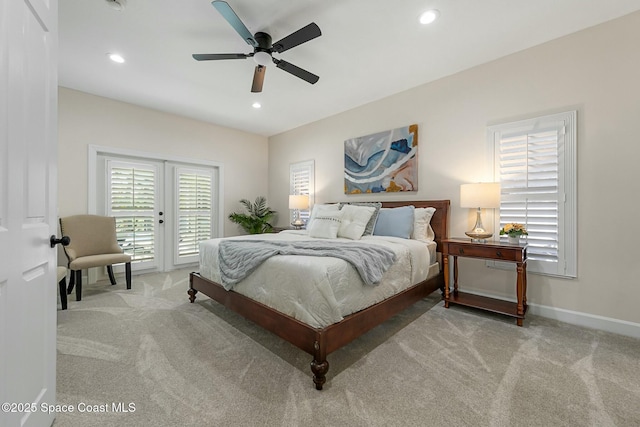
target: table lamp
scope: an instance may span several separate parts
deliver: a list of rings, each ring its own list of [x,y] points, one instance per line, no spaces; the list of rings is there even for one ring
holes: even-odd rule
[[[460,188],[460,203],[462,208],[477,208],[477,213],[476,222],[472,230],[464,233],[474,241],[485,243],[487,238],[491,237],[493,233],[486,231],[482,223],[481,212],[482,208],[500,208],[500,194],[501,190],[500,183],[473,183],[471,184],[462,184]]]
[[[300,210],[309,209],[309,195],[289,195],[289,209],[294,211],[294,221],[290,224],[296,229],[301,229],[305,225],[300,216]]]

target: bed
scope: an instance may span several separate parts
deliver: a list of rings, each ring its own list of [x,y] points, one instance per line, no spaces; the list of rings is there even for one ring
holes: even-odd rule
[[[401,290],[385,291],[382,285],[387,285],[388,276],[397,276],[392,269],[404,267],[394,265],[386,272],[381,285],[366,289],[368,299],[353,304],[349,302],[349,296],[337,297],[332,307],[339,307],[338,314],[328,310],[318,309],[324,315],[316,315],[308,307],[298,308],[305,302],[298,300],[314,293],[315,286],[325,286],[313,284],[313,274],[305,275],[306,271],[287,273],[291,277],[298,278],[301,289],[297,294],[265,298],[259,296],[265,293],[261,285],[255,286],[257,291],[249,284],[258,277],[268,286],[277,287],[267,283],[268,270],[256,270],[244,280],[238,283],[236,288],[231,287],[215,273],[216,269],[206,262],[210,258],[203,254],[212,249],[205,243],[199,271],[190,274],[189,300],[194,303],[197,293],[201,292],[223,305],[294,345],[312,356],[311,367],[315,389],[322,390],[329,367],[327,356],[439,288],[442,293],[445,285],[440,254],[441,240],[448,237],[449,200],[426,201],[382,202],[382,208],[394,208],[411,205],[417,208],[435,207],[430,225],[435,235],[429,255],[424,255],[438,261],[429,263],[425,277],[416,283],[414,276],[409,284],[398,285],[391,281],[393,287],[400,286]],[[276,256],[263,263],[280,264],[280,269],[286,268],[287,258],[300,258],[293,256]],[[282,231],[274,240],[298,240],[298,234],[294,231]],[[385,242],[375,241],[396,249],[411,242],[398,242],[399,238],[386,238]],[[330,263],[336,260],[313,256],[318,261],[308,264],[309,269],[314,264]],[[290,301],[294,308],[279,306],[273,301]],[[314,300],[312,306],[321,308],[325,305]],[[408,249],[414,257],[422,252]],[[368,288],[361,283],[351,287]],[[358,281],[345,273],[347,280]],[[229,240],[234,238],[213,240]]]

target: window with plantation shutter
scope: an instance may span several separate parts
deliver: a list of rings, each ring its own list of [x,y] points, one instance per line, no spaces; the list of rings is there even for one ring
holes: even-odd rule
[[[176,167],[177,198],[177,239],[177,254],[178,260],[189,261],[199,253],[199,242],[212,238],[212,222],[213,208],[212,203],[213,175],[211,170]]]
[[[500,212],[496,219],[496,231],[508,223],[520,223],[525,225],[528,233],[525,237],[528,244],[528,272],[572,277],[576,276],[576,131],[576,111],[563,113],[489,127],[488,138],[495,154],[495,177],[501,184],[501,197]],[[505,242],[507,236],[500,236]]]
[[[309,195],[310,208],[313,204],[314,188],[314,160],[299,162],[290,165],[290,195]],[[310,216],[310,209],[300,210],[300,219],[306,224]],[[294,221],[294,215],[293,211],[290,211],[290,222]]]
[[[131,255],[134,263],[153,261],[155,256],[155,203],[157,179],[157,170],[152,165],[113,161],[107,161],[107,216],[115,216],[116,222],[117,239],[124,252]]]

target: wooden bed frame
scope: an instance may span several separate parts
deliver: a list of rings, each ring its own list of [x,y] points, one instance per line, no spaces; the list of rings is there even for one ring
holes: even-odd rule
[[[188,292],[191,303],[195,302],[197,291],[201,292],[223,305],[294,345],[313,356],[311,368],[316,389],[321,391],[330,365],[326,359],[327,355],[347,344],[406,308],[438,289],[444,291],[444,276],[442,268],[443,263],[439,262],[441,267],[439,274],[372,306],[347,316],[341,321],[323,328],[314,328],[276,310],[233,291],[226,291],[222,286],[195,273],[190,273],[190,288]],[[449,200],[429,201],[382,202],[384,207],[396,207],[410,205],[417,207],[432,207],[437,208],[430,223],[436,235],[437,251],[441,253],[441,240],[448,237]]]

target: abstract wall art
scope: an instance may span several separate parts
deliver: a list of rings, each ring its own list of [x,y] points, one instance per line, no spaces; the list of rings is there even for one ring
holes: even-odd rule
[[[414,191],[418,191],[418,165],[417,161],[418,147],[418,124],[413,124],[408,126],[364,136],[346,140],[344,144],[345,172],[345,194],[353,194]]]

